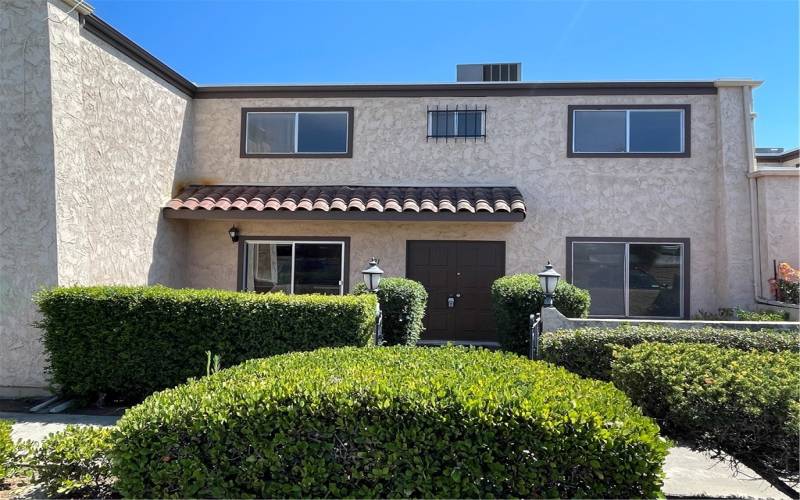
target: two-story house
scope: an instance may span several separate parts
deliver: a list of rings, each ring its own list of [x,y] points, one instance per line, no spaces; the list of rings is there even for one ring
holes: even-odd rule
[[[538,272],[549,259],[568,281],[591,291],[591,315],[602,317],[687,318],[698,311],[734,306],[752,307],[764,297],[770,258],[798,262],[798,171],[792,168],[758,169],[753,146],[752,80],[533,83],[520,81],[521,68],[515,64],[462,67],[454,84],[198,86],[170,69],[74,0],[9,0],[3,4],[0,125],[3,182],[0,186],[0,384],[7,394],[44,385],[42,352],[31,295],[40,287],[76,284],[142,284],[297,293],[348,293],[373,255],[387,274],[420,280],[430,292],[424,340],[493,342],[494,328],[489,292],[491,281],[507,273]],[[772,203],[779,203],[782,228],[769,234],[780,242],[782,255],[773,256],[774,241],[761,237],[758,227],[772,224]]]

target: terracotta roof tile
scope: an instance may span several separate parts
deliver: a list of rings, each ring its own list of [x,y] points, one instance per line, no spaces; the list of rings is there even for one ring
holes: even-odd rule
[[[362,212],[443,213],[520,213],[524,216],[526,209],[523,197],[517,187],[416,187],[394,186],[376,187],[352,186],[272,186],[217,185],[193,185],[186,188],[165,205],[165,209],[183,211],[287,211],[294,212],[309,211],[318,212],[341,211]]]

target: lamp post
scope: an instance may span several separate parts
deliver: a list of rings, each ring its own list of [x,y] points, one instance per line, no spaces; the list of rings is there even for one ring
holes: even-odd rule
[[[549,307],[554,307],[553,299],[556,287],[560,278],[560,274],[554,270],[549,260],[543,271],[538,274],[541,286],[544,292],[544,307],[551,308]]]
[[[379,259],[373,257],[370,261],[367,268],[362,271],[364,282],[369,292],[377,294],[382,276],[385,272],[378,267]],[[382,313],[379,302],[376,301],[376,316],[375,339],[375,344],[379,346],[382,341]]]

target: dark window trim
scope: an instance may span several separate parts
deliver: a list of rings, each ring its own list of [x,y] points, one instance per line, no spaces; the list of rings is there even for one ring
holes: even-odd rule
[[[691,157],[691,105],[683,104],[623,105],[568,105],[567,136],[567,158],[578,158],[582,157],[589,158],[680,158]],[[629,110],[643,109],[679,109],[684,111],[684,151],[679,153],[607,153],[585,153],[573,152],[573,116],[575,110]]]
[[[433,138],[436,143],[441,139],[448,143],[450,139],[457,140],[461,139],[465,142],[471,139],[474,143],[480,139],[486,143],[486,128],[488,109],[485,105],[481,108],[476,105],[471,108],[468,106],[461,108],[457,105],[451,110],[447,104],[444,109],[437,105],[432,107],[428,106],[426,117],[426,142]],[[448,135],[450,131],[448,115],[451,113],[457,118],[457,113],[464,113],[466,112],[479,113],[480,119],[480,134],[458,134],[457,125],[452,135]],[[446,121],[445,134],[443,135],[436,134],[433,128],[433,124],[432,117],[435,115],[439,116],[444,113]]]
[[[670,238],[658,237],[654,238],[634,237],[566,237],[566,278],[567,282],[572,283],[572,245],[575,242],[594,242],[617,243],[679,243],[683,245],[683,272],[681,278],[683,282],[683,314],[681,319],[690,319],[690,290],[691,286],[690,279],[691,253],[690,242],[690,238]],[[603,316],[603,318],[638,319],[656,319],[651,317],[642,317],[626,316]]]
[[[243,280],[244,270],[244,259],[245,245],[247,241],[305,241],[311,242],[318,241],[340,242],[344,243],[343,295],[349,294],[350,252],[350,237],[334,236],[327,237],[323,236],[266,236],[240,235],[238,243],[237,268],[237,291],[244,291],[244,284]]]
[[[240,146],[240,158],[352,158],[353,154],[354,107],[244,107],[241,111]],[[252,112],[348,112],[348,126],[347,153],[325,153],[321,154],[305,153],[246,153],[246,138],[247,114]]]

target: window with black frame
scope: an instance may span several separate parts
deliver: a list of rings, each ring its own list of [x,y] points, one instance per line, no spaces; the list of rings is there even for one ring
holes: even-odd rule
[[[688,156],[690,143],[689,126],[689,115],[690,109],[689,105],[637,106],[569,106],[568,151],[571,156],[615,157],[634,156],[653,156],[657,157]]]
[[[452,108],[448,106],[442,107],[428,107],[427,116],[427,139],[443,139],[447,140],[451,139],[476,140],[486,138],[486,108],[470,107],[458,107]]]
[[[590,315],[612,317],[669,318],[684,318],[684,304],[688,286],[684,281],[684,269],[687,264],[688,241],[622,241],[612,238],[598,240],[578,240],[568,241],[569,272],[572,284],[589,291],[591,298]]]

